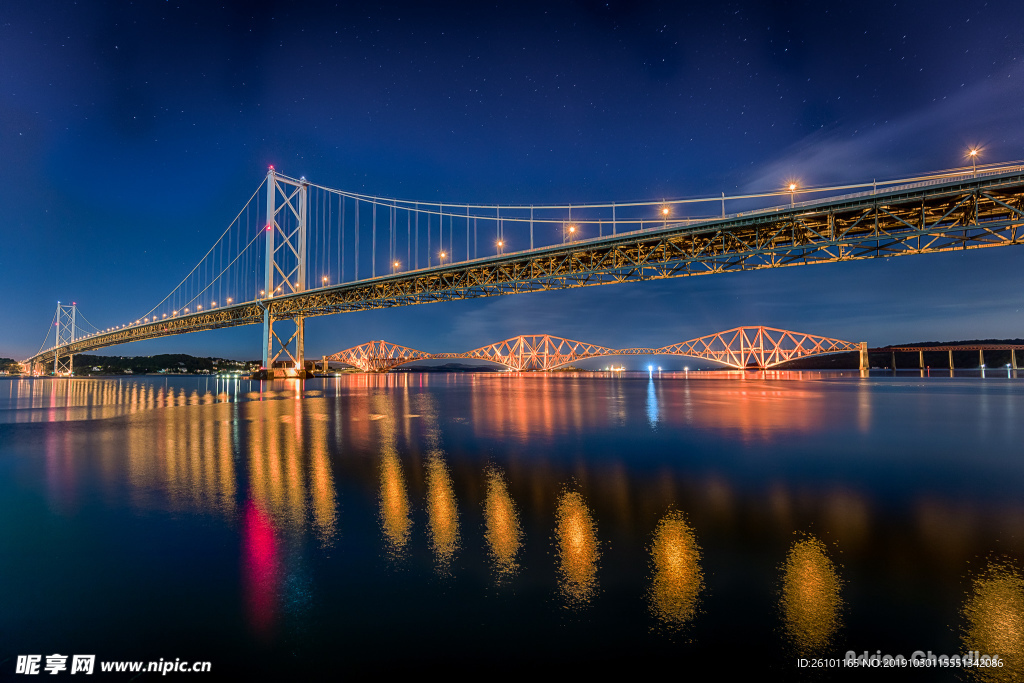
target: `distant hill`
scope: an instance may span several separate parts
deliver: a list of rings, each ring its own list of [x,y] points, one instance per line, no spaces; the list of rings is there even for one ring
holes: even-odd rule
[[[152,373],[175,374],[214,374],[220,371],[246,371],[249,363],[227,359],[208,357],[203,358],[184,354],[163,354],[151,356],[122,357],[118,356],[104,356],[81,354],[74,357],[74,374],[78,376],[129,374],[148,374]]]

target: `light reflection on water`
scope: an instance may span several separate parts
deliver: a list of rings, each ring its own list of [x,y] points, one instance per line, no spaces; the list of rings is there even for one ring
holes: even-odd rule
[[[651,612],[664,628],[678,629],[684,626],[697,615],[699,597],[705,585],[701,565],[701,551],[694,533],[681,512],[671,511],[658,522],[650,549],[653,574],[649,596]]]
[[[425,464],[426,474],[427,508],[430,541],[439,573],[447,574],[459,545],[459,514],[452,483],[446,464],[438,452],[429,454]]]
[[[782,588],[780,602],[787,637],[796,652],[802,657],[822,654],[831,644],[834,636],[841,625],[840,619],[842,606],[841,583],[836,567],[829,557],[825,544],[811,535],[793,542],[783,566]]]
[[[566,490],[559,498],[555,514],[555,545],[559,574],[559,589],[568,607],[575,608],[583,606],[593,598],[598,588],[597,574],[599,554],[596,525],[591,512],[581,495],[577,491]]]
[[[969,671],[976,680],[995,683],[1024,682],[1024,574],[1008,560],[995,560],[989,562],[978,576],[973,578],[962,612],[965,623],[962,634],[963,652],[977,652],[978,656],[997,655],[1006,662],[1003,667],[974,668]]]
[[[484,502],[485,537],[492,560],[495,576],[499,583],[511,579],[519,568],[517,558],[523,539],[523,534],[516,505],[509,494],[507,484],[502,473],[498,468],[491,466],[486,471],[486,496]]]
[[[922,636],[914,646],[939,652],[962,648],[1002,654],[1013,667],[972,674],[994,682],[1024,668],[1024,595],[1019,567],[1024,553],[1024,472],[1019,464],[1024,394],[1014,382],[828,379],[735,376],[704,381],[674,377],[569,377],[507,374],[452,376],[411,373],[270,384],[197,379],[12,381],[0,411],[0,452],[39,460],[39,489],[59,523],[74,527],[92,499],[127,518],[164,509],[174,515],[153,533],[172,533],[183,520],[216,518],[237,534],[236,584],[217,584],[216,593],[236,593],[248,632],[264,643],[278,643],[299,613],[295,585],[316,599],[362,624],[375,613],[352,594],[340,605],[332,593],[384,583],[384,592],[412,585],[394,615],[397,624],[425,604],[439,585],[460,595],[443,606],[461,638],[496,628],[478,613],[460,623],[465,605],[491,610],[471,579],[478,571],[521,608],[509,632],[543,632],[545,599],[571,609],[596,629],[653,648],[644,638],[652,629],[670,641],[710,648],[711,626],[725,619],[750,619],[767,653],[779,648],[778,615],[789,652],[826,655],[886,644],[843,641],[851,619],[861,619],[860,633],[873,631],[844,581],[891,580],[872,589],[893,599],[885,617]],[[958,582],[971,562],[996,550],[1012,558],[974,576],[966,598]],[[753,566],[780,580],[781,589],[733,599],[738,584],[757,586]],[[908,574],[928,583],[930,595],[913,602],[893,588]],[[357,571],[339,578],[334,560],[345,558]],[[33,556],[8,538],[9,557]],[[907,620],[923,603],[932,611],[917,621]],[[202,552],[189,562],[213,562]],[[379,571],[400,564],[400,575]],[[793,531],[815,529],[795,541]],[[960,614],[963,631],[951,631]]]
[[[397,451],[395,421],[392,407],[386,396],[373,396],[372,408],[375,412],[369,414],[382,417],[373,421],[378,431],[380,454],[380,465],[379,504],[381,525],[389,554],[393,561],[400,560],[404,555],[411,531],[410,504],[402,464]]]

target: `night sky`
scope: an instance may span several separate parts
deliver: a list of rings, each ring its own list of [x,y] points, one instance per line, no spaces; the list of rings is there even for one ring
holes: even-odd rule
[[[26,358],[38,349],[58,301],[77,301],[88,320],[101,327],[125,322],[149,310],[201,257],[261,181],[268,167],[345,190],[427,200],[517,203],[653,199],[775,189],[791,176],[806,185],[870,181],[962,165],[966,148],[980,144],[985,162],[1024,160],[1024,10],[1019,2],[745,2],[369,3],[53,2],[9,0],[0,5],[0,187],[3,233],[0,356]],[[881,345],[900,342],[1024,336],[1024,250],[1014,248],[782,269],[427,305],[308,320],[306,354],[312,358],[380,337],[428,351],[463,351],[521,333],[550,333],[611,346],[658,346],[739,325],[764,324]],[[125,355],[178,352],[246,359],[259,357],[259,329],[248,327],[174,337],[99,351]]]

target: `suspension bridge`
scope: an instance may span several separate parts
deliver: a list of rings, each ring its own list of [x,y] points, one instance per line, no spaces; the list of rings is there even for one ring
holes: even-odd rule
[[[286,176],[272,169],[198,263],[157,304],[143,314],[106,328],[91,325],[75,305],[58,304],[50,329],[37,353],[23,363],[36,372],[71,373],[75,354],[129,342],[240,325],[262,325],[262,363],[268,377],[304,373],[304,330],[305,318],[388,307],[616,283],[1022,244],[1024,233],[1024,164],[1016,162],[946,170],[916,177],[831,187],[799,188],[794,184],[765,193],[652,201],[533,205],[497,205],[415,201],[349,192]],[[512,349],[493,351],[511,359]],[[742,355],[749,346],[729,352]]]

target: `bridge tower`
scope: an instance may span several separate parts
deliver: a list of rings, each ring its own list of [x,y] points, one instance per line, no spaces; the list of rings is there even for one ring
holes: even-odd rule
[[[265,286],[260,303],[263,309],[262,365],[268,379],[302,376],[304,372],[304,321],[302,317],[274,319],[273,298],[300,293],[306,289],[306,244],[308,201],[308,184],[304,178],[297,181],[277,175],[271,166],[267,176],[267,211],[265,268]],[[274,364],[281,359],[289,361],[292,367],[274,369]]]
[[[71,344],[76,338],[77,305],[74,301],[71,305],[63,305],[58,301],[57,305],[56,320],[55,350],[53,371],[55,376],[63,375],[70,376],[73,371],[73,354],[68,354],[66,358],[62,360],[59,354],[60,347]]]

